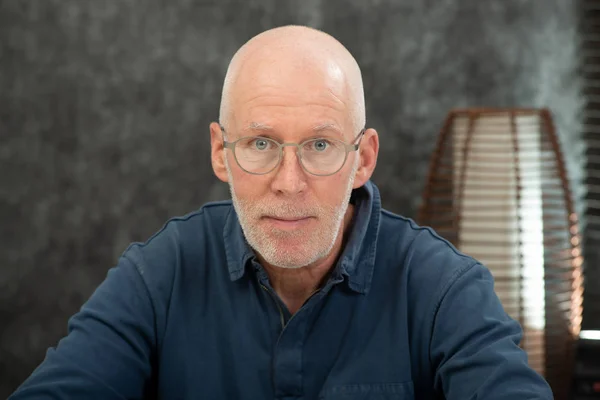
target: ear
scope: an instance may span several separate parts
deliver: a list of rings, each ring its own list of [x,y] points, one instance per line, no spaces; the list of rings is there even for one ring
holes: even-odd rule
[[[371,128],[365,131],[359,147],[358,152],[360,159],[358,168],[355,177],[353,188],[357,188],[363,186],[371,177],[375,169],[379,150],[379,141],[377,131]]]
[[[228,176],[225,161],[226,156],[223,141],[223,134],[221,130],[220,126],[217,122],[213,122],[210,124],[211,146],[211,161],[213,170],[215,174],[218,179],[224,182],[228,182]]]

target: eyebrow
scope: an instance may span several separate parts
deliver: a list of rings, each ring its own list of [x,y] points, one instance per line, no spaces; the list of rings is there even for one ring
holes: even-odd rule
[[[323,123],[312,128],[313,132],[317,133],[321,133],[327,131],[332,131],[338,135],[343,137],[343,132],[339,129],[337,125],[333,123]]]
[[[329,122],[324,123],[315,126],[311,129],[313,132],[318,134],[329,131],[332,131],[338,135],[343,137],[343,134],[336,124]],[[253,131],[268,132],[272,132],[276,130],[268,125],[256,122],[251,122],[245,130]]]
[[[257,131],[265,131],[267,132],[275,130],[270,126],[265,124],[264,124],[256,122],[251,122],[246,129],[246,130]]]

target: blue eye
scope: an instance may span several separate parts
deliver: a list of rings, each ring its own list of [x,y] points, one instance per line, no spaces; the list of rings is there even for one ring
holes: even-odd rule
[[[260,150],[264,150],[268,145],[267,141],[260,139],[259,139],[255,141],[255,143],[256,147]]]
[[[315,151],[321,152],[327,149],[327,148],[329,144],[326,140],[318,140],[313,143],[313,147]]]
[[[252,149],[257,150],[263,151],[264,150],[268,150],[273,147],[273,143],[269,140],[264,138],[254,138],[249,144]]]

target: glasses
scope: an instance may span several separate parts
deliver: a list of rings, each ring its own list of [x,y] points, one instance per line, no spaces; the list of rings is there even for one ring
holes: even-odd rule
[[[283,148],[287,146],[296,147],[296,153],[301,166],[308,173],[318,176],[327,176],[335,174],[342,169],[350,152],[358,150],[365,129],[362,129],[351,144],[332,138],[317,138],[304,141],[299,144],[293,143],[281,143],[273,139],[261,136],[253,136],[243,137],[232,142],[223,140],[224,147],[232,150],[235,160],[242,170],[250,174],[259,175],[267,174],[279,166],[283,158]],[[225,129],[221,125],[221,129],[225,134]]]

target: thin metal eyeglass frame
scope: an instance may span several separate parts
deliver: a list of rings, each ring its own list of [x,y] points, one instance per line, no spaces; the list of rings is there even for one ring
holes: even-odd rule
[[[367,128],[362,129],[351,143],[347,143],[337,139],[324,138],[315,138],[306,140],[300,143],[279,143],[272,139],[261,136],[248,136],[242,137],[232,142],[225,140],[226,129],[221,125],[220,126],[223,136],[223,142],[224,148],[230,149],[234,156],[235,161],[242,170],[253,175],[264,175],[271,172],[280,166],[283,158],[283,147],[290,146],[296,147],[296,153],[299,162],[304,171],[315,176],[330,176],[335,174],[343,168],[347,160],[348,154],[359,149],[362,138]],[[334,172],[326,174],[316,174],[308,170],[303,163],[301,153],[301,146],[310,141],[315,141],[317,140],[334,140],[343,144],[345,149],[345,153],[344,160],[339,168]],[[248,171],[240,164],[235,151],[236,144],[240,141],[251,137],[268,139],[277,143],[279,148],[277,163],[268,171],[259,173]]]

